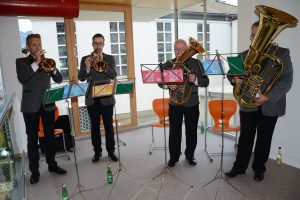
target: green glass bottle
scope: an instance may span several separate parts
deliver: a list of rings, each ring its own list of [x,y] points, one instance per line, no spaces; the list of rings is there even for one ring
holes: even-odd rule
[[[62,200],[69,200],[69,196],[66,186],[66,184],[62,184]]]
[[[204,134],[205,130],[204,124],[202,120],[200,126],[201,135],[202,134]]]
[[[111,166],[109,163],[107,166],[107,182],[108,184],[112,184],[113,182],[113,176],[111,168]]]
[[[282,156],[281,147],[278,147],[278,152],[276,156],[276,160],[277,164],[282,164]]]

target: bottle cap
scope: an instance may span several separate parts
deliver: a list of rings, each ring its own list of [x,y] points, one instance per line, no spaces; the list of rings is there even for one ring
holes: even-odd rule
[[[62,187],[66,187],[66,184],[62,184]]]
[[[281,147],[278,147],[278,149],[281,149]]]

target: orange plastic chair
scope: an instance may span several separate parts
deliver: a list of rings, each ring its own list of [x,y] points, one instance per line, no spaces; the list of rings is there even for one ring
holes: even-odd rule
[[[54,129],[54,135],[55,137],[60,135],[61,133],[63,136],[63,141],[64,151],[69,161],[70,159],[70,158],[67,151],[65,143],[65,139],[63,129]],[[44,132],[42,122],[42,118],[40,118],[39,123],[39,130],[38,137],[41,138],[45,137],[44,134]],[[58,119],[59,115],[59,110],[57,106],[55,109],[55,122]]]
[[[237,102],[234,100],[226,99],[228,100],[223,100],[223,111],[224,115],[223,124],[224,125],[223,130],[225,132],[235,132],[235,147],[237,147],[237,144],[238,132],[240,132],[240,126],[238,125],[234,125],[230,124],[230,120],[232,116],[236,113],[237,109]],[[210,113],[213,118],[214,124],[211,128],[212,131],[218,133],[222,133],[222,100],[210,100],[208,104],[208,108]]]
[[[155,150],[163,150],[167,148],[168,147],[165,147],[155,146],[154,132],[153,129],[154,127],[159,128],[169,127],[169,99],[167,98],[163,99],[154,99],[152,103],[153,111],[155,112],[159,119],[159,121],[151,124],[152,130],[152,142],[150,150],[150,154],[152,154],[152,151]]]

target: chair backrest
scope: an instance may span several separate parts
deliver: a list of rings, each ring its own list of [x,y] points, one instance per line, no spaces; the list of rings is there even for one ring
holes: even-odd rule
[[[161,99],[154,99],[152,103],[153,110],[159,118],[159,122],[163,123],[164,119],[165,116],[166,119],[168,123],[169,118],[168,120],[169,114],[169,98],[164,98],[166,99],[159,98]]]
[[[208,108],[210,113],[214,120],[214,122],[216,126],[221,125],[222,113],[222,100],[211,100],[210,102],[209,100]],[[230,125],[229,124],[230,118],[233,116],[237,109],[237,103],[235,100],[231,100],[227,99],[228,100],[223,100],[223,104],[224,120],[224,126]]]
[[[54,116],[55,114],[55,121],[58,119],[59,115],[59,110],[57,106],[55,109]],[[40,116],[39,125],[39,131],[43,133],[43,127],[42,123],[42,119]]]

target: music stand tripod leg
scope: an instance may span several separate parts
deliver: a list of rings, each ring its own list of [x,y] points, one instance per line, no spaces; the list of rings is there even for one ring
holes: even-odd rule
[[[80,179],[78,165],[76,153],[76,149],[75,140],[72,141],[74,142],[73,147],[74,162],[75,168],[77,181],[77,185],[72,193],[71,192],[70,199],[71,199],[79,194],[80,194],[83,199],[86,200],[86,199],[83,193],[86,192],[94,190],[95,189],[85,189],[81,183],[80,184]],[[71,130],[74,134],[73,120],[73,117],[72,112],[71,114],[69,110],[70,122]],[[67,97],[66,100],[68,110],[70,109],[68,108],[73,109],[71,108],[69,106],[69,102]],[[70,83],[70,89],[72,85]]]
[[[216,180],[219,180],[219,182],[216,193],[216,198],[218,193],[220,182],[222,179],[237,191],[244,196],[246,196],[228,181],[225,174],[223,170],[223,166],[224,150],[224,111],[224,83],[225,75],[220,59],[220,55],[218,52],[218,50],[216,50],[216,56],[218,60],[219,66],[221,70],[222,74],[222,87],[221,104],[221,108],[222,128],[221,135],[222,141],[220,157],[221,157],[220,166],[220,167],[214,178],[210,181],[201,187],[205,187]]]
[[[127,172],[124,172],[124,170],[122,170],[122,167],[125,168],[123,164],[121,162],[121,157],[120,146],[120,142],[118,130],[118,125],[117,120],[115,120],[115,129],[117,140],[117,147],[119,159],[118,162],[118,170],[112,175],[115,176],[116,176],[116,178],[113,183],[112,187],[109,194],[107,198],[109,200],[111,197],[113,191],[118,180],[120,173],[123,171],[126,175],[129,176],[131,176],[126,173]],[[116,107],[115,105],[114,114],[115,119],[117,119],[116,117],[117,117],[116,111]]]
[[[164,148],[165,161],[164,166],[161,172],[156,176],[152,179],[154,180],[159,177],[162,176],[162,181],[161,181],[159,190],[157,194],[156,200],[158,199],[158,198],[164,182],[165,180],[166,175],[168,175],[168,174],[185,185],[191,188],[193,188],[193,185],[191,185],[182,180],[176,176],[174,172],[169,168],[167,161],[167,147],[166,130],[166,113],[163,113],[164,118],[164,129],[163,127],[164,135],[164,145],[163,150]],[[162,63],[159,64],[161,73],[162,81],[162,88],[165,88],[165,84],[166,85],[164,80],[163,69]],[[163,112],[165,111],[164,105],[165,107],[164,98],[165,100],[164,91],[163,89],[163,95],[162,93],[163,99]]]

